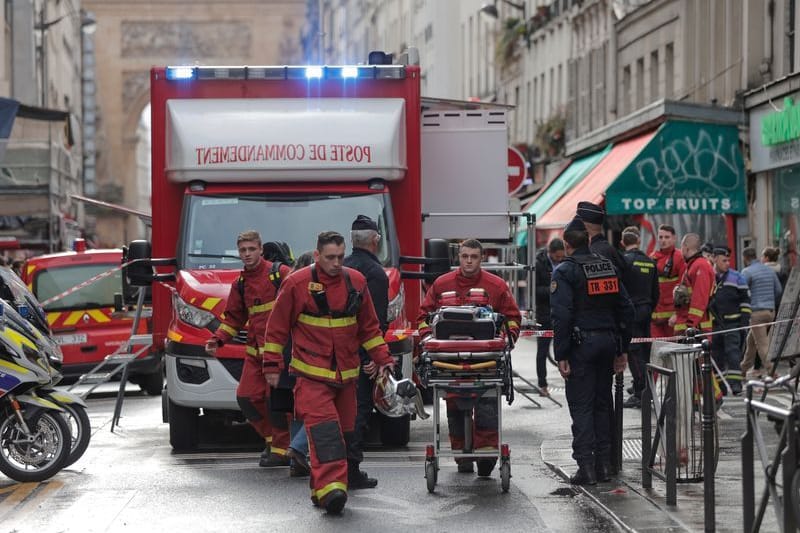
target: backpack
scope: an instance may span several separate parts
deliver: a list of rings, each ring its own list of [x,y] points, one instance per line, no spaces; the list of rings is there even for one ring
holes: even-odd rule
[[[282,279],[280,268],[282,264],[293,266],[295,261],[291,249],[287,243],[279,241],[272,241],[263,244],[262,249],[262,256],[267,260],[272,262],[272,266],[269,274],[269,278],[275,288],[276,292],[280,289]],[[237,281],[237,287],[242,301],[244,301],[244,280],[241,274]]]
[[[266,259],[274,263],[277,262],[285,264],[291,267],[294,265],[295,260],[290,247],[287,243],[279,241],[273,241],[263,244],[262,256]]]

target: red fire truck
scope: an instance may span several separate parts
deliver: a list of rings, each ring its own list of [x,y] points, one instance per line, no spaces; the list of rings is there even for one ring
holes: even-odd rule
[[[130,337],[133,319],[119,304],[124,291],[121,271],[117,271],[69,294],[44,305],[48,323],[54,333],[54,339],[61,347],[64,356],[62,373],[67,380],[74,380],[90,370],[127,342]],[[28,259],[23,269],[23,280],[40,302],[44,302],[98,275],[120,266],[122,253],[120,249],[87,250],[83,241],[79,238],[76,242],[76,251],[43,255]],[[129,364],[130,379],[150,395],[161,394],[163,386],[162,356],[156,351],[151,351]],[[147,333],[147,320],[141,320],[139,333]]]
[[[456,200],[448,211],[508,211],[506,109],[426,100],[420,98],[420,68],[414,64],[374,64],[353,66],[165,67],[151,70],[153,243],[132,242],[129,258],[174,258],[175,271],[156,265],[153,289],[153,329],[155,346],[165,353],[167,385],[163,398],[172,447],[186,450],[197,446],[199,416],[240,417],[234,394],[245,353],[246,331],[218,350],[216,358],[206,356],[203,345],[218,325],[229,289],[241,268],[234,241],[238,232],[256,228],[265,241],[287,241],[296,255],[314,248],[318,232],[334,229],[349,238],[350,222],[361,213],[377,221],[383,238],[378,254],[390,280],[389,316],[394,330],[408,328],[416,317],[421,296],[420,279],[400,278],[401,256],[422,256],[424,238],[488,237],[488,231],[509,238],[508,216],[483,221],[471,227],[461,218],[423,220],[423,213],[449,209],[437,200]],[[407,336],[389,333],[386,338],[405,376],[411,373],[412,344]],[[383,419],[380,436],[385,443],[405,444],[409,439],[408,419]],[[151,264],[132,266],[127,274],[133,283],[148,284],[154,276]]]

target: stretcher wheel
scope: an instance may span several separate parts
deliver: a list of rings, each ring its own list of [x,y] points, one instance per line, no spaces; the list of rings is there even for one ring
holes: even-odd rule
[[[427,489],[429,493],[433,493],[437,482],[437,464],[433,461],[427,461],[425,464],[425,476],[427,485]]]
[[[511,474],[510,461],[504,459],[501,463],[500,468],[501,488],[503,493],[507,493],[509,491]]]

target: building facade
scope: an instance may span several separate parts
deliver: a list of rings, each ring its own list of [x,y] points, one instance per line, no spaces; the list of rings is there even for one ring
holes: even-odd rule
[[[303,59],[301,44],[306,5],[303,0],[83,0],[84,9],[92,13],[97,22],[95,61],[96,106],[98,110],[96,125],[96,195],[98,199],[150,213],[148,185],[150,178],[145,155],[149,134],[141,117],[149,105],[149,77],[152,66],[181,65],[267,65],[300,63]],[[144,237],[144,227],[136,217],[114,212],[97,211],[97,239],[102,245],[119,246],[131,240]]]
[[[82,32],[89,28],[91,21],[85,19],[78,0],[9,0],[4,2],[3,19],[2,68],[0,72],[0,87],[2,95],[20,103],[8,140],[3,140],[4,148],[0,181],[0,233],[8,249],[18,249],[15,254],[56,251],[70,246],[73,239],[79,235],[83,220],[83,207],[72,200],[71,195],[82,193],[82,139],[80,126],[82,117]]]

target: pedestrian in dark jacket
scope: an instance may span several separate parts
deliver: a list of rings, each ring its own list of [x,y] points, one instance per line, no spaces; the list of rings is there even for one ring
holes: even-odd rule
[[[388,327],[388,293],[389,285],[388,278],[377,256],[381,237],[376,222],[364,215],[358,215],[351,227],[352,253],[344,259],[344,266],[352,268],[362,273],[366,279],[368,290],[371,296],[382,334],[385,334]],[[372,361],[362,347],[359,352],[363,369],[359,375],[357,385],[357,412],[353,436],[348,442],[348,485],[350,489],[373,488],[377,485],[378,481],[360,470],[360,464],[363,460],[363,442],[367,424],[373,409],[373,380],[370,376],[374,371],[376,363]]]
[[[633,337],[649,337],[652,311],[659,300],[659,282],[656,262],[639,249],[640,241],[640,236],[638,228],[631,226],[624,229],[622,233],[622,244],[626,250],[622,257],[626,264],[625,273],[622,279],[634,306],[635,312],[635,318],[632,324],[631,333]],[[650,358],[650,343],[636,343],[630,345],[629,354],[629,362],[633,379],[633,394],[627,399],[623,405],[630,408],[641,406],[641,394],[645,387],[645,370]]]
[[[536,321],[540,324],[542,329],[548,330],[552,329],[552,323],[550,317],[550,287],[552,271],[564,258],[565,254],[563,240],[554,237],[549,243],[547,247],[539,250],[536,256],[535,284],[536,290]],[[541,396],[549,396],[547,378],[547,360],[552,338],[548,337],[537,337],[537,378]]]
[[[715,279],[716,285],[709,307],[713,322],[713,330],[720,333],[715,335],[712,344],[712,355],[727,381],[733,394],[739,394],[742,390],[742,374],[741,370],[742,348],[742,339],[741,332],[728,330],[749,326],[751,313],[749,287],[744,277],[737,271],[730,267],[730,249],[725,246],[717,246],[714,250]]]

